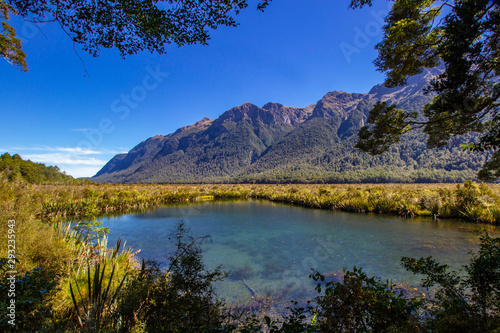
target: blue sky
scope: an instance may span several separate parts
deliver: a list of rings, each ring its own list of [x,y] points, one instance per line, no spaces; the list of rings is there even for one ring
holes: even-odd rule
[[[46,24],[38,27],[13,17],[11,23],[23,41],[30,72],[25,73],[0,60],[0,109],[3,126],[0,135],[0,152],[18,153],[25,159],[57,166],[74,177],[92,176],[115,154],[128,151],[143,140],[155,135],[165,135],[205,117],[216,118],[230,108],[248,102],[261,106],[270,101],[297,107],[303,107],[316,102],[329,91],[366,92],[374,85],[383,82],[383,74],[376,71],[372,62],[376,57],[375,44],[381,40],[382,19],[388,11],[388,1],[377,0],[373,7],[355,10],[348,9],[349,1],[311,0],[274,0],[264,13],[255,10],[258,1],[250,1],[251,6],[236,17],[240,25],[236,28],[220,28],[213,32],[208,46],[169,47],[167,54],[159,55],[145,52],[122,59],[116,50],[103,50],[98,58],[87,55],[77,44],[74,51],[72,41],[54,24]]]

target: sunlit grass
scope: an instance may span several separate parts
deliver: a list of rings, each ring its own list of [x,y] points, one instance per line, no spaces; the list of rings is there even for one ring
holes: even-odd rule
[[[47,186],[43,189],[44,194],[39,196],[44,199],[39,210],[39,215],[46,218],[58,216],[68,216],[91,217],[115,212],[120,213],[127,211],[159,206],[167,203],[230,199],[261,199],[313,208],[347,211],[360,213],[364,212],[390,214],[408,217],[421,216],[429,216],[437,218],[458,218],[478,222],[498,224],[500,222],[498,210],[500,206],[500,185],[489,185],[467,182],[463,185],[445,184],[415,184],[403,185],[399,184],[373,185],[368,184],[350,185],[180,185],[156,185],[152,184],[124,185],[105,185],[101,184],[82,186],[83,185]]]
[[[41,266],[45,275],[58,286],[50,294],[50,303],[56,325],[64,325],[69,322],[74,327],[79,323],[73,307],[88,308],[89,276],[95,276],[98,269],[103,277],[103,286],[110,286],[111,295],[135,268],[132,250],[127,249],[115,255],[108,248],[105,237],[100,236],[92,242],[68,224],[68,218],[92,221],[106,214],[121,214],[131,211],[146,209],[172,203],[233,199],[260,199],[312,208],[362,213],[373,213],[390,214],[408,217],[423,216],[435,218],[458,218],[473,222],[500,224],[500,186],[467,182],[463,184],[419,184],[403,185],[399,184],[319,185],[254,185],[250,184],[196,185],[168,185],[146,184],[124,185],[92,184],[38,185],[9,182],[0,176],[0,238],[3,244],[7,244],[8,220],[15,220],[17,271],[22,274]],[[111,305],[101,305],[105,321]],[[0,247],[0,258],[7,258],[7,247]],[[116,270],[111,277],[112,267]],[[69,286],[73,286],[73,295]]]

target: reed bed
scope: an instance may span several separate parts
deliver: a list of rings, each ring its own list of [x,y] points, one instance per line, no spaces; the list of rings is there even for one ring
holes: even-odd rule
[[[362,213],[374,213],[398,215],[406,217],[425,216],[436,218],[456,218],[474,222],[500,224],[500,185],[479,184],[468,181],[463,184],[449,184],[397,185],[393,184],[383,185],[256,185],[142,185],[97,185],[75,186],[67,185],[63,187],[49,186],[44,190],[53,193],[44,200],[38,213],[40,217],[71,216],[91,217],[116,212],[118,213],[179,202],[192,202],[204,200],[245,199],[259,199],[290,204],[304,207]]]
[[[96,315],[105,320],[107,314],[114,305],[112,296],[120,287],[127,275],[135,269],[134,255],[129,248],[117,253],[110,253],[102,235],[97,237],[98,242],[90,242],[86,235],[79,233],[64,221],[69,217],[92,221],[105,214],[119,214],[173,203],[233,199],[260,199],[312,208],[356,212],[392,214],[409,217],[418,216],[428,216],[436,218],[458,218],[473,222],[500,224],[500,186],[467,182],[463,184],[385,185],[250,185],[174,185],[142,184],[126,185],[92,184],[39,185],[10,182],[0,176],[0,230],[0,240],[7,245],[8,227],[6,221],[15,219],[16,242],[17,263],[16,268],[19,275],[25,274],[42,282],[33,287],[41,296],[27,298],[27,312],[20,308],[18,312],[33,321],[24,323],[30,328],[34,321],[41,326],[54,327],[71,325],[75,328],[86,326],[85,322],[93,322]],[[7,258],[7,247],[0,247],[0,258]],[[71,306],[81,310],[78,314],[68,310]],[[90,283],[91,279],[100,283]]]

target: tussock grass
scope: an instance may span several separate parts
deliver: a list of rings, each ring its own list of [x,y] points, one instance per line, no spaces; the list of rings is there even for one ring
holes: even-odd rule
[[[115,185],[103,184],[85,185],[45,186],[40,196],[43,200],[38,216],[49,218],[64,216],[91,217],[114,212],[118,213],[158,206],[169,203],[230,199],[260,199],[312,208],[336,210],[361,213],[367,212],[399,215],[407,217],[424,216],[439,218],[457,218],[475,222],[500,224],[500,185],[477,184],[469,181],[462,184],[413,184],[403,185],[399,184],[373,185],[368,184],[350,185],[188,185],[156,185],[152,184],[124,185]]]
[[[99,237],[99,242],[95,243],[73,229],[65,221],[66,217],[75,217],[91,220],[106,214],[116,214],[160,206],[169,203],[232,199],[260,199],[318,209],[324,209],[363,213],[363,212],[391,214],[409,217],[426,216],[437,218],[458,218],[473,222],[500,224],[500,186],[466,182],[462,184],[419,184],[403,185],[399,184],[375,185],[364,184],[354,185],[229,185],[161,185],[147,184],[126,185],[92,184],[38,185],[10,182],[0,174],[0,242],[7,244],[8,220],[15,220],[16,242],[17,271],[21,274],[27,273],[38,267],[42,268],[46,280],[58,286],[45,294],[54,317],[43,320],[54,321],[53,327],[77,326],[77,317],[73,309],[75,302],[77,307],[88,309],[88,290],[93,287],[88,281],[100,268],[104,280],[103,286],[110,286],[109,296],[118,288],[123,280],[136,266],[131,250],[127,249],[115,255],[109,252],[105,238]],[[0,249],[0,258],[7,258],[7,247],[3,245]],[[109,305],[101,305],[102,318],[106,318]],[[70,286],[78,286],[79,292],[72,295]],[[111,267],[115,267],[115,272],[111,276]]]

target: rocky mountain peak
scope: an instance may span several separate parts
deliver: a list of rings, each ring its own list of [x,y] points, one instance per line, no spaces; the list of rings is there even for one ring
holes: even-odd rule
[[[203,119],[199,121],[192,125],[185,126],[180,128],[175,132],[172,134],[177,134],[190,130],[194,129],[201,130],[208,128],[212,123],[214,120],[211,119],[207,117],[204,117]]]
[[[267,110],[274,112],[276,112],[282,108],[283,106],[283,104],[272,102],[267,102],[262,108],[262,109]]]
[[[427,87],[433,78],[442,73],[443,69],[439,67],[435,68],[427,69],[420,74],[413,76],[408,79],[407,84],[403,87],[388,88],[381,84],[376,85],[370,90],[368,94],[374,98],[381,101],[389,101],[389,103],[397,103],[404,99],[416,94],[423,95],[423,89]]]
[[[268,124],[272,124],[276,122],[276,115],[274,110],[268,110],[257,106],[248,102],[233,108],[229,110],[222,114],[219,118],[214,121],[213,125],[217,126],[227,122],[238,123],[242,121],[253,124],[261,123]]]
[[[354,109],[355,109],[361,100],[365,98],[368,94],[349,93],[342,91],[334,91],[326,94],[316,105],[311,116],[318,117],[339,116],[343,118],[348,114]]]

